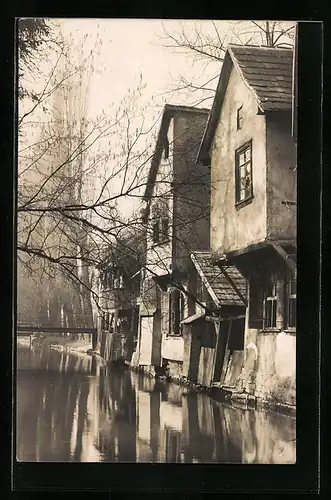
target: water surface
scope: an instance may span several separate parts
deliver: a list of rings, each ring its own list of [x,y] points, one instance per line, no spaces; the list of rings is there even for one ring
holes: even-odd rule
[[[107,371],[96,358],[81,354],[60,352],[46,348],[19,347],[17,355],[18,364],[17,379],[17,423],[16,456],[19,461],[99,462],[104,461],[136,462],[245,463],[269,463],[274,464],[295,462],[295,419],[275,413],[239,408],[212,400],[205,394],[188,394],[175,384],[165,384],[129,371],[114,369]]]

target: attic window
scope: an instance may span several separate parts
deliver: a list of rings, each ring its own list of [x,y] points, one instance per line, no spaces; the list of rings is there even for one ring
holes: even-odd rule
[[[243,124],[243,120],[242,111],[243,106],[240,106],[237,110],[237,130],[241,129]]]
[[[236,176],[235,180],[236,184],[236,203],[237,205],[252,199],[253,195],[252,168],[252,142],[250,141],[237,150],[235,154],[235,170]]]

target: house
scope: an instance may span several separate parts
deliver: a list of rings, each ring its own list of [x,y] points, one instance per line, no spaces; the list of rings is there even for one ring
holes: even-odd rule
[[[140,270],[144,264],[145,254],[146,234],[143,228],[133,223],[125,229],[124,234],[119,234],[115,243],[107,249],[107,255],[100,271],[100,308],[103,312],[100,316],[99,327],[101,340],[100,345],[100,354],[108,361],[114,361],[120,358],[130,363],[137,337],[139,310],[138,299],[140,292]]]
[[[226,52],[215,96],[197,158],[197,164],[211,165],[211,253],[220,270],[226,270],[226,266],[234,266],[247,281],[247,302],[245,308],[245,321],[242,326],[243,346],[241,350],[231,349],[219,383],[231,391],[240,390],[252,394],[257,398],[295,406],[296,337],[296,192],[297,188],[296,171],[296,146],[292,131],[292,94],[293,50],[231,45]]]
[[[210,243],[209,217],[210,213],[210,167],[195,162],[208,115],[210,110],[181,106],[166,105],[164,109],[155,149],[148,175],[144,196],[145,208],[143,220],[147,233],[146,265],[142,275],[139,318],[139,338],[134,363],[147,369],[168,365],[175,372],[181,373],[182,367],[184,346],[180,322],[192,313],[195,304],[187,289],[189,276],[192,265],[190,254],[192,250],[208,250]]]

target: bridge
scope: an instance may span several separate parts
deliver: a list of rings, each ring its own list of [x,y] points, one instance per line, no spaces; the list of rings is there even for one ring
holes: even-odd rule
[[[92,327],[91,328],[87,327],[86,328],[80,327],[62,327],[42,325],[37,325],[17,324],[16,331],[17,336],[30,336],[36,333],[43,333],[47,334],[56,333],[67,333],[72,334],[76,333],[85,334],[90,334],[92,338],[92,349],[95,350],[97,343],[97,329]]]

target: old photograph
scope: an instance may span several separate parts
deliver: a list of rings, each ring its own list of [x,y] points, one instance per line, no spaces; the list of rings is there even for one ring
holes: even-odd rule
[[[130,462],[165,463],[296,464],[297,114],[297,67],[298,23],[287,21],[55,18],[21,18],[17,20],[17,280],[15,457],[20,462]]]

